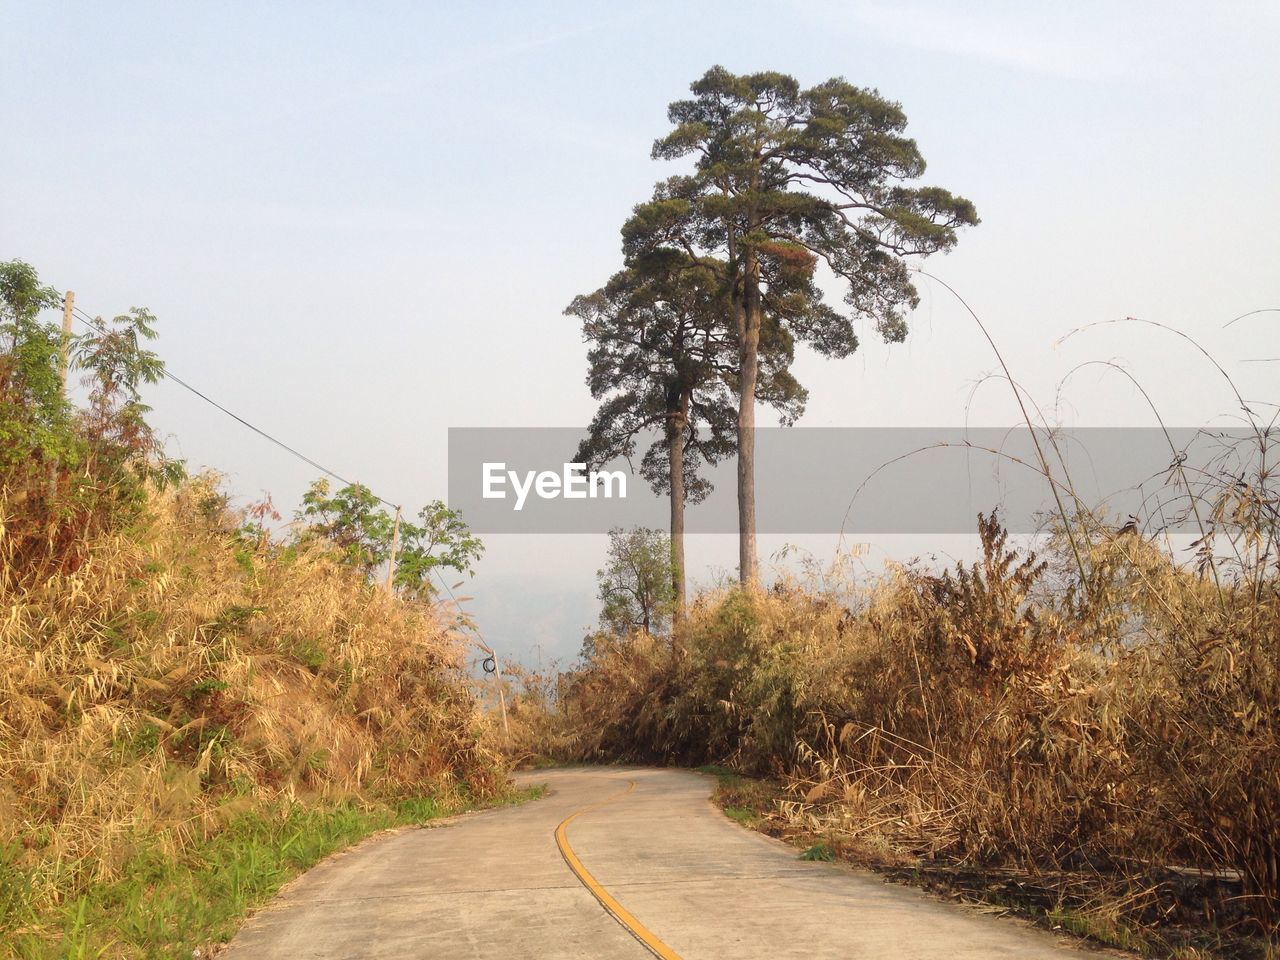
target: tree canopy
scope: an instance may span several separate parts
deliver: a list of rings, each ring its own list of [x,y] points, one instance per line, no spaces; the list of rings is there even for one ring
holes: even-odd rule
[[[300,535],[300,540],[323,539],[336,547],[347,564],[361,571],[370,579],[389,562],[394,536],[394,518],[383,506],[381,500],[362,484],[350,484],[332,493],[328,480],[320,479],[313,482],[303,499],[297,518],[305,524]],[[417,525],[402,518],[394,586],[410,594],[426,597],[436,593],[430,578],[437,568],[451,569],[457,573],[473,573],[474,564],[483,553],[483,543],[472,534],[458,512],[451,510],[440,500],[435,500],[419,511]]]
[[[598,571],[599,596],[602,606],[600,618],[602,625],[617,635],[624,635],[638,629],[652,634],[665,629],[673,613],[674,595],[670,573],[670,543],[660,530],[638,527],[630,530],[615,528],[610,531],[606,566]]]
[[[858,347],[855,324],[867,320],[890,342],[906,337],[906,315],[919,301],[905,259],[948,250],[955,244],[958,229],[979,222],[973,203],[938,187],[908,185],[924,174],[925,163],[915,141],[905,136],[906,116],[899,104],[837,77],[803,90],[791,76],[776,72],[736,75],[717,65],[691,86],[692,98],[672,102],[667,115],[674,128],[654,143],[653,156],[660,159],[696,158],[694,172],[660,182],[651,200],[638,206],[623,229],[624,250],[629,262],[658,254],[681,255],[716,276],[727,293],[737,341],[737,429],[741,579],[748,584],[756,581],[754,478],[754,406],[761,387],[761,348],[773,334],[766,318],[774,316],[778,327],[827,356],[845,357]],[[844,311],[827,304],[815,277],[820,264],[844,286]]]
[[[584,336],[591,344],[587,382],[593,397],[602,402],[577,453],[577,459],[593,467],[620,457],[631,460],[640,437],[649,438],[640,471],[656,492],[668,494],[671,506],[671,565],[678,617],[684,598],[684,507],[703,500],[712,487],[700,470],[731,455],[736,448],[737,339],[729,314],[729,297],[717,273],[677,250],[659,250],[637,257],[595,293],[577,297],[565,312],[582,320]],[[760,396],[775,406],[786,423],[802,413],[806,393],[788,370],[794,357],[794,342],[772,313],[766,320],[769,335],[762,338]]]

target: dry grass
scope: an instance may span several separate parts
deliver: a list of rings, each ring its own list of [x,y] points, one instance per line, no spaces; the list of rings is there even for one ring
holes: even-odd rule
[[[132,521],[79,544],[74,566],[14,563],[5,532],[22,505],[0,500],[0,610],[0,852],[7,894],[0,898],[0,940],[38,932],[59,909],[93,886],[115,882],[142,845],[177,859],[247,812],[272,811],[296,799],[357,805],[435,794],[491,795],[507,784],[503,764],[484,743],[491,722],[479,715],[462,666],[460,647],[447,626],[422,606],[411,607],[369,587],[322,549],[287,548],[243,535],[211,478],[196,478],[174,491],[155,493]]]
[[[1209,464],[1193,467],[1168,434],[1171,460],[1164,488],[1148,494],[1145,519],[1116,529],[1078,498],[1053,431],[1035,419],[1007,367],[1003,369],[1036,446],[1036,463],[1058,506],[1045,560],[1013,548],[995,518],[979,518],[981,558],[942,574],[915,564],[890,570],[874,581],[853,583],[827,573],[810,586],[782,581],[766,592],[733,590],[700,596],[672,637],[598,635],[588,640],[581,665],[531,700],[548,715],[531,747],[564,759],[617,759],[730,767],[784,781],[789,789],[774,814],[782,830],[918,874],[926,867],[968,887],[1019,889],[1018,899],[1062,925],[1125,946],[1183,955],[1280,956],[1280,505],[1274,443],[1280,407],[1244,399],[1221,365],[1191,338],[1159,323],[1133,320],[1188,341],[1235,395],[1243,435],[1210,434],[1216,454]],[[1192,521],[1200,533],[1188,557],[1157,532],[1164,518]],[[1151,404],[1140,383],[1116,364],[1104,365],[1122,373]]]
[[[1088,600],[1053,578],[1052,567],[1009,546],[998,522],[983,520],[981,560],[946,574],[908,566],[842,594],[782,583],[766,593],[727,592],[700,597],[674,639],[597,637],[582,668],[562,678],[553,714],[560,730],[542,746],[566,758],[726,764],[739,771],[781,777],[790,787],[776,815],[798,833],[953,869],[1014,869],[1037,890],[1041,908],[1094,932],[1114,927],[1111,942],[1184,945],[1197,939],[1185,926],[1273,938],[1280,905],[1280,603],[1272,553],[1265,570],[1241,569],[1221,589],[1143,537],[1091,527],[1081,539],[1092,575]]]

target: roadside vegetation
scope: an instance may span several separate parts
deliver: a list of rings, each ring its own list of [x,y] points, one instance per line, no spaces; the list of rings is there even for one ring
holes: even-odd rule
[[[664,180],[622,229],[627,270],[570,311],[584,320],[594,397],[607,398],[579,456],[631,454],[635,426],[666,425],[644,459],[645,474],[674,498],[702,496],[698,464],[738,458],[740,583],[684,600],[681,509],[673,502],[670,550],[654,552],[655,531],[614,531],[601,583],[602,617],[573,669],[558,675],[526,676],[512,703],[513,757],[575,761],[623,761],[721,767],[720,799],[730,817],[799,842],[810,858],[846,857],[919,882],[1010,905],[1097,940],[1162,956],[1280,956],[1280,493],[1276,487],[1273,404],[1244,400],[1222,367],[1190,338],[1161,324],[1130,319],[1201,353],[1206,378],[1225,378],[1247,440],[1220,438],[1221,454],[1209,467],[1191,467],[1171,439],[1167,485],[1146,500],[1145,514],[1120,527],[1077,498],[1053,430],[1014,377],[979,317],[960,301],[993,351],[1036,449],[1033,463],[1057,505],[1037,549],[1011,541],[996,514],[978,517],[979,558],[950,570],[916,562],[855,580],[843,565],[762,588],[756,569],[751,437],[756,399],[779,404],[784,424],[800,414],[806,393],[788,374],[794,341],[839,358],[856,349],[855,321],[866,321],[889,341],[901,340],[917,297],[907,261],[952,248],[960,229],[977,223],[973,204],[944,190],[911,185],[925,168],[899,105],[835,79],[805,91],[782,73],[735,75],[713,67],[669,113],[674,130],[654,145],[655,158],[695,157],[696,173]],[[817,270],[845,289],[845,312],[824,303]],[[1190,547],[1163,535],[1173,517],[1199,528]],[[669,582],[673,591],[614,590],[614,585]],[[1141,385],[1116,362],[1097,363],[1124,376],[1149,403]],[[662,597],[657,617],[640,599]]]
[[[147,426],[139,389],[163,375],[160,359],[146,348],[154,319],[140,309],[69,340],[41,313],[61,300],[22,262],[0,263],[0,576],[0,908],[0,957],[189,957],[193,948],[227,938],[246,910],[270,897],[282,882],[327,854],[375,831],[513,797],[505,765],[489,742],[493,724],[474,699],[456,626],[433,606],[426,573],[439,565],[465,571],[480,551],[459,520],[434,503],[404,532],[408,550],[393,592],[377,582],[375,552],[392,531],[361,488],[313,489],[293,535],[273,537],[270,503],[235,510],[215,475],[188,476],[163,453]],[[73,386],[84,377],[87,405],[70,403],[60,370]]]
[[[602,629],[589,637],[575,670],[527,683],[513,710],[524,753],[573,761],[618,761],[722,767],[721,803],[733,818],[916,882],[1005,903],[1051,919],[1057,926],[1150,954],[1272,956],[1280,896],[1276,873],[1280,823],[1280,596],[1273,550],[1213,580],[1138,533],[1092,525],[1085,555],[1094,574],[1088,598],[1071,585],[1069,550],[1055,540],[1046,559],[1011,546],[996,517],[981,519],[979,561],[941,573],[917,564],[894,569],[876,582],[777,583],[767,591],[726,589],[698,596],[681,625],[663,634]],[[1217,516],[1255,516],[1246,502],[1275,517],[1276,494],[1233,482],[1223,485]],[[1218,534],[1239,543],[1242,557],[1274,534],[1249,522]]]
[[[1053,432],[995,351],[1037,453],[1035,463],[1057,505],[1037,548],[1011,541],[997,514],[978,517],[978,557],[948,570],[916,562],[856,580],[843,565],[762,586],[756,549],[754,432],[757,401],[792,424],[808,396],[791,372],[797,342],[836,359],[855,352],[863,324],[890,343],[905,338],[921,258],[950,250],[979,218],[970,200],[920,181],[926,168],[899,104],[836,77],[806,89],[780,72],[735,75],[714,66],[668,109],[672,129],[653,146],[655,159],[687,161],[685,171],[661,181],[622,227],[623,269],[568,307],[590,345],[588,388],[601,405],[577,454],[592,467],[643,449],[641,474],[671,501],[670,532],[614,529],[598,588],[603,613],[573,669],[556,675],[496,669],[502,722],[480,707],[464,670],[459,624],[436,604],[442,568],[466,574],[483,552],[459,516],[435,500],[410,519],[362,485],[316,481],[284,537],[270,501],[237,510],[215,475],[188,476],[155,442],[140,391],[163,376],[150,313],[137,309],[68,339],[42,315],[62,302],[23,262],[0,264],[0,797],[0,956],[179,956],[226,937],[242,913],[324,854],[380,829],[511,797],[507,763],[640,762],[702,767],[719,777],[718,798],[731,818],[796,842],[808,860],[848,859],[936,889],[999,903],[1103,942],[1164,957],[1280,957],[1280,519],[1271,406],[1235,395],[1252,439],[1227,445],[1215,467],[1192,472],[1171,442],[1168,486],[1123,527],[1076,498]],[[688,598],[684,565],[685,508],[710,490],[700,468],[737,460],[739,559],[736,582]],[[1199,526],[1189,549],[1163,537],[1160,516]],[[84,404],[72,405],[67,384],[81,379]],[[845,310],[827,304],[823,289],[840,289]]]

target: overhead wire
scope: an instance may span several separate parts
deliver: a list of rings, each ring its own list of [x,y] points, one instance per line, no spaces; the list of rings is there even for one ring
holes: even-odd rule
[[[349,487],[356,485],[341,475],[264,430],[226,407],[189,383],[171,372],[166,365],[162,369],[163,376],[182,387],[218,410],[301,461]],[[109,333],[96,319],[92,318],[79,308],[73,306],[73,313],[85,324],[103,334]],[[393,509],[400,509],[401,505],[392,502],[380,496],[365,485],[361,484],[372,493],[378,502]]]
[[[296,458],[347,486],[356,486],[353,482],[308,456],[234,412],[170,371],[166,364],[161,370],[164,377],[180,386],[234,420]],[[96,318],[90,316],[78,306],[72,305],[72,312],[80,321],[103,335],[110,333]],[[456,610],[461,614],[462,610],[460,602],[437,568],[432,567],[433,572],[448,594]],[[480,647],[492,656],[493,650],[485,641],[477,625],[468,618],[467,623],[479,642]],[[380,503],[398,511],[402,509],[400,505],[380,496],[366,485],[361,484]]]

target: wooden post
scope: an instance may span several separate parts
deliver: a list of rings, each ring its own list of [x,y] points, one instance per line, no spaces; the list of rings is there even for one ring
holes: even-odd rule
[[[497,686],[504,730],[504,735],[509,739],[510,733],[503,684],[500,662],[496,652],[490,650],[490,655],[493,657],[495,670],[495,678]]]
[[[397,566],[397,559],[400,541],[400,533],[402,508],[397,505],[393,530],[393,534],[386,577],[385,588],[389,594],[394,593],[394,582]]]
[[[472,640],[475,646],[487,655],[487,659],[492,659],[494,668],[493,672],[496,682],[503,724],[504,732],[509,738],[509,725],[499,657],[494,649],[488,645],[477,635]]]
[[[75,295],[73,291],[67,291],[64,295],[62,330],[62,337],[59,362],[59,371],[63,392],[65,395],[68,374],[70,345],[72,334],[73,311],[74,307]]]

